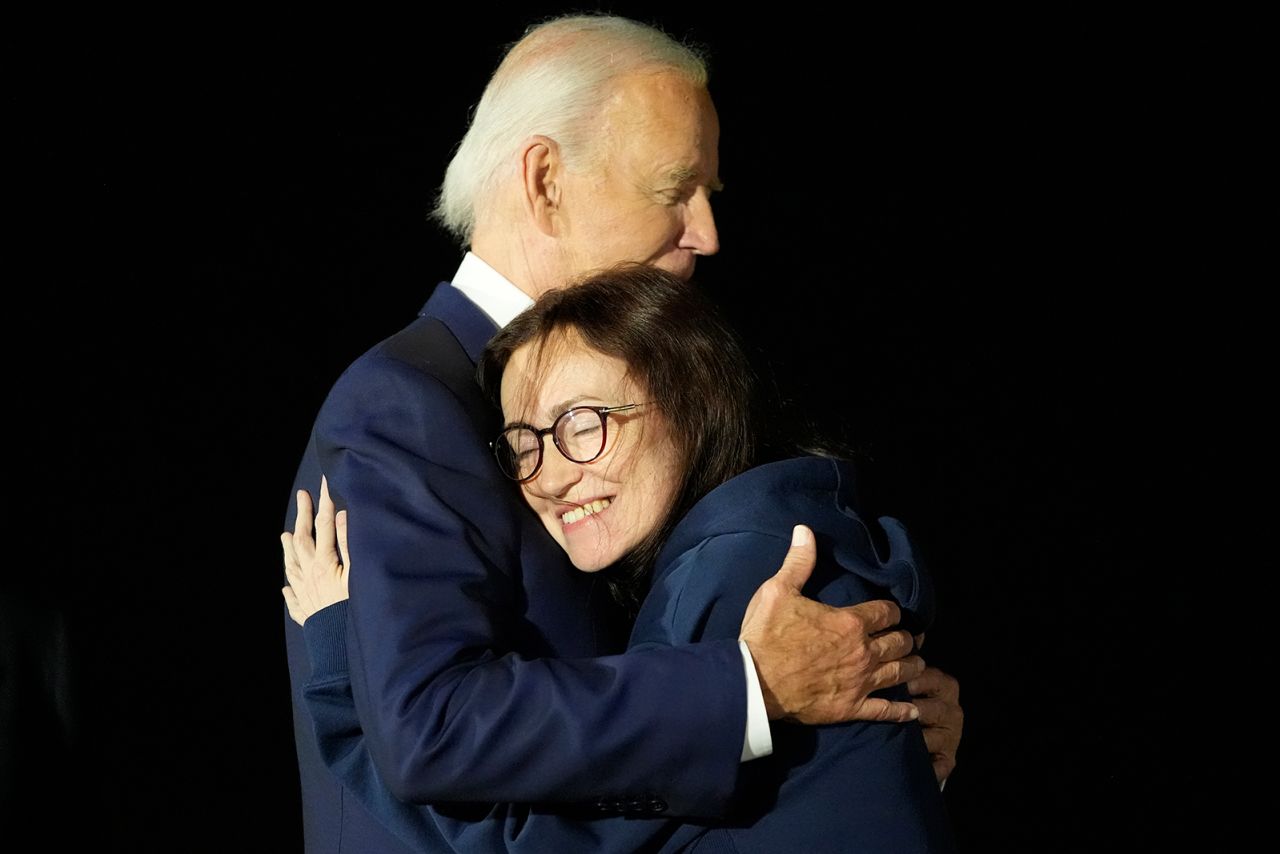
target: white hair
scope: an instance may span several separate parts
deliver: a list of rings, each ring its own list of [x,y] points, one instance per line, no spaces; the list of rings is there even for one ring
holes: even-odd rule
[[[555,140],[567,165],[590,164],[595,154],[591,120],[598,117],[618,78],[641,69],[674,70],[701,87],[707,84],[706,60],[696,49],[677,42],[661,30],[629,19],[606,15],[577,15],[557,18],[532,27],[507,52],[477,104],[469,127],[447,169],[432,216],[467,246],[471,240],[477,221],[477,209],[491,202],[504,177],[514,170],[514,147],[536,133]]]

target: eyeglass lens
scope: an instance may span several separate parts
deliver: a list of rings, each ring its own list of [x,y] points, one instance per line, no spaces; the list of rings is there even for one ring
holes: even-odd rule
[[[603,450],[605,438],[604,422],[605,414],[591,408],[575,408],[564,412],[546,432],[522,427],[510,428],[502,434],[496,446],[498,462],[507,476],[522,480],[530,477],[539,465],[542,448],[542,433],[551,433],[554,437],[554,444],[565,457],[573,462],[586,463],[598,457]]]

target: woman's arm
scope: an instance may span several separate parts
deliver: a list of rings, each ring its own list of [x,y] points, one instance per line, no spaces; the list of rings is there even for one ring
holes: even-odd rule
[[[305,627],[307,618],[335,603],[344,602],[349,598],[348,572],[347,511],[336,512],[328,491],[327,479],[322,477],[320,500],[313,531],[310,493],[300,490],[297,495],[298,512],[294,531],[281,534],[287,584],[282,590],[288,612],[297,625]]]

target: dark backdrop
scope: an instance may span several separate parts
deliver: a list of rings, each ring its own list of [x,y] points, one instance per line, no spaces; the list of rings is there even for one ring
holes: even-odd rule
[[[1108,22],[781,20],[619,2],[611,7],[707,45],[722,129],[721,257],[700,264],[698,277],[740,328],[764,376],[800,417],[859,448],[868,507],[908,522],[940,583],[942,616],[924,653],[960,679],[967,718],[958,769],[946,793],[965,850],[1076,850],[1180,839],[1203,830],[1201,749],[1184,727],[1209,656],[1201,652],[1205,585],[1178,580],[1211,570],[1196,479],[1220,450],[1203,436],[1211,414],[1187,402],[1216,371],[1226,331],[1205,291],[1211,291],[1222,112],[1208,34],[1189,26],[1172,35]],[[278,535],[294,467],[327,387],[353,357],[409,320],[460,254],[425,218],[436,184],[501,48],[550,5],[517,14],[488,8],[467,26],[396,26],[336,40],[241,25],[153,34],[140,26],[57,41],[6,35],[17,57],[10,93],[14,238],[22,276],[9,282],[11,527],[3,606],[5,824],[130,850],[242,850],[260,836],[295,851],[301,837],[280,617]]]

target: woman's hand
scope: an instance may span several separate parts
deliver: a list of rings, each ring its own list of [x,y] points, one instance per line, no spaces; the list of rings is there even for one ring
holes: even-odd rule
[[[347,511],[334,514],[334,505],[327,490],[327,480],[322,478],[320,503],[314,519],[315,533],[313,537],[311,496],[305,491],[299,490],[297,498],[298,506],[294,532],[281,534],[287,583],[282,592],[290,615],[301,627],[308,617],[328,606],[349,598],[348,581],[350,564],[347,539]],[[335,549],[335,538],[340,554]]]

